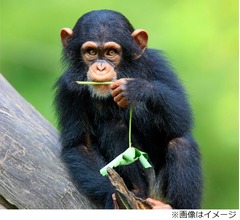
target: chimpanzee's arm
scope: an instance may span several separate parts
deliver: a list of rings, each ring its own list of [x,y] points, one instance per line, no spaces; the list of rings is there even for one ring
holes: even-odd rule
[[[105,204],[105,208],[113,208],[113,205],[111,197],[114,191],[112,186],[107,178],[102,176],[99,171],[106,164],[100,154],[93,150],[89,144],[87,139],[89,124],[87,118],[86,107],[89,103],[87,98],[80,95],[82,93],[75,93],[66,89],[66,85],[58,90],[58,94],[56,98],[56,103],[58,107],[58,114],[60,115],[60,119],[59,123],[61,128],[61,136],[63,149],[62,152],[62,158],[70,172],[74,182],[82,192],[86,194],[93,200],[94,204]]]
[[[157,126],[160,130],[164,130],[173,137],[180,136],[191,128],[191,111],[186,99],[184,92],[180,85],[179,85],[173,81],[174,85],[163,83],[160,81],[149,81],[141,79],[120,79],[112,84],[114,99],[118,94],[121,98],[121,103],[125,103],[123,107],[126,107],[126,103],[131,102],[140,102],[145,104],[146,109],[142,108],[135,116],[140,118],[135,119],[136,123],[137,121],[147,123],[147,122],[151,123],[154,127]],[[146,120],[147,117],[150,120]]]
[[[166,160],[167,160],[166,167],[163,168],[161,177],[160,181],[165,183],[165,196],[166,200],[173,208],[180,209],[199,209],[201,204],[202,196],[202,174],[200,160],[200,154],[196,143],[190,135],[184,136],[186,137],[176,138],[169,142],[167,151],[168,149]]]

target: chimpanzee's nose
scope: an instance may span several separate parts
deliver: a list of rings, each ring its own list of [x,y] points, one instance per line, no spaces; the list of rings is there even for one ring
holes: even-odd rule
[[[97,68],[99,71],[103,71],[106,67],[104,63],[102,62],[98,62],[97,64]]]

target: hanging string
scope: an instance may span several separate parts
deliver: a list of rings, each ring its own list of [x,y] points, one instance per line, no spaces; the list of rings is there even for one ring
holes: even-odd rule
[[[129,139],[128,137],[129,141],[129,147],[132,147],[132,139],[131,141],[132,133],[132,120],[133,108],[132,104],[130,104],[129,115]]]

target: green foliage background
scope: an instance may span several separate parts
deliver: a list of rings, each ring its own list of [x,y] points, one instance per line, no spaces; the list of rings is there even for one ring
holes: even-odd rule
[[[238,0],[173,0],[169,1],[157,0],[142,1],[138,0],[93,0],[89,1],[85,0],[0,0],[0,71],[16,89],[26,99],[56,127],[56,119],[52,104],[54,95],[52,88],[55,81],[62,71],[60,62],[61,48],[59,32],[62,27],[72,27],[81,15],[91,10],[107,8],[119,11],[126,15],[135,27],[146,29],[150,37],[149,46],[163,50],[172,63],[186,88],[193,110],[195,118],[194,134],[200,145],[202,154],[205,179],[205,192],[203,208],[210,209],[239,209],[239,162],[238,139]]]

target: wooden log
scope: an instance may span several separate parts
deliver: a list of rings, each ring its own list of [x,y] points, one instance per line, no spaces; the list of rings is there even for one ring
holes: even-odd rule
[[[45,119],[22,97],[16,91],[4,78],[0,73],[0,193],[1,201],[4,201],[3,206],[7,208],[36,209],[88,209],[93,207],[87,199],[76,189],[71,180],[66,169],[60,159],[60,144],[58,131]]]
[[[118,206],[119,206],[119,209],[152,209],[152,207],[147,201],[135,196],[131,191],[129,191],[124,181],[114,169],[109,167],[110,168],[107,168],[108,177],[115,189],[115,194]]]

